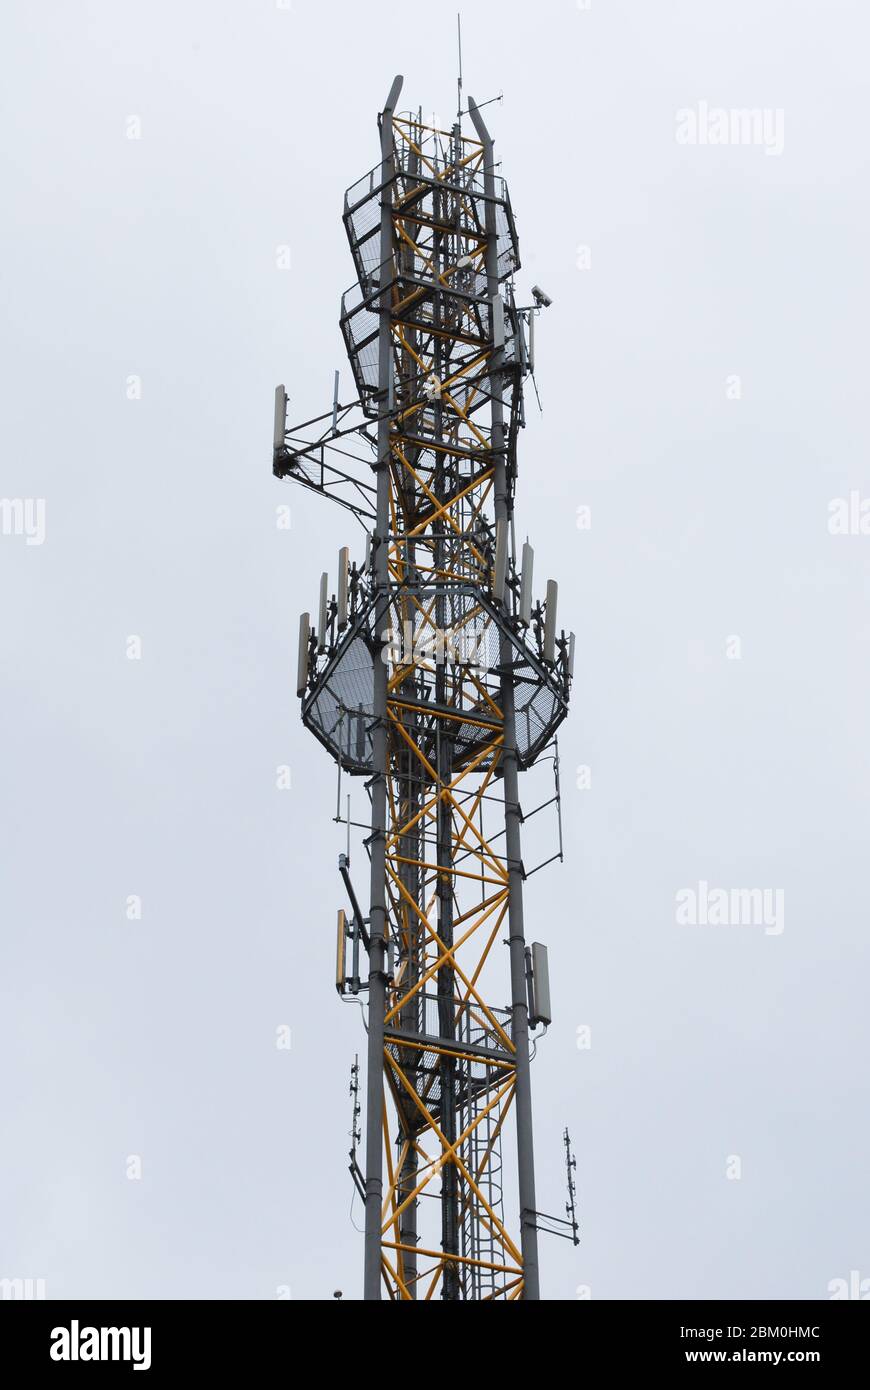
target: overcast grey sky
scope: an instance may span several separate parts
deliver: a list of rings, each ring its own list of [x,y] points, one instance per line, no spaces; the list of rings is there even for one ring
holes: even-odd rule
[[[332,983],[334,911],[340,903],[334,765],[299,723],[293,672],[296,622],[341,543],[359,544],[344,514],[271,478],[272,391],[286,380],[294,420],[325,410],[342,353],[337,306],[354,273],[340,218],[343,190],[377,161],[376,115],[396,71],[405,74],[404,102],[450,118],[455,102],[455,9],[369,3],[21,0],[3,6],[1,143],[5,194],[2,498],[45,500],[44,535],[3,534],[3,890],[0,1121],[0,1277],[45,1278],[48,1296],[244,1297],[359,1295],[363,1246],[350,1221],[348,1066],[365,1041],[357,1010],[339,1005]],[[528,882],[528,934],[549,943],[556,1019],[534,1062],[539,1206],[558,1213],[564,1201],[561,1128],[576,1139],[582,1247],[541,1237],[544,1297],[827,1297],[830,1280],[869,1270],[867,1113],[869,534],[830,534],[831,499],[870,496],[867,407],[868,15],[858,0],[593,0],[463,4],[465,86],[479,101],[505,94],[487,113],[518,217],[524,293],[537,280],[555,301],[538,324],[540,398],[520,443],[518,519],[560,584],[560,619],[578,632],[574,709],[561,737],[567,860]],[[784,927],[676,923],[675,894],[701,884],[782,891]],[[712,109],[768,111],[781,143],[701,143]],[[695,112],[698,143],[677,140],[686,109]],[[290,501],[292,529],[276,528],[276,506]],[[293,787],[276,790],[276,767],[287,764]]]

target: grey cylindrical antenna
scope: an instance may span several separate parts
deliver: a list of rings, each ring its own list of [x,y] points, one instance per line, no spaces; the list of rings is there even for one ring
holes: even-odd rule
[[[529,542],[525,542],[522,549],[521,582],[519,613],[519,620],[523,625],[528,626],[531,620],[531,606],[534,560],[534,551]]]
[[[504,599],[508,541],[508,527],[506,522],[503,518],[496,521],[496,534],[495,557],[493,584],[493,597],[496,602],[503,603]]]
[[[304,696],[307,685],[310,624],[310,614],[306,612],[300,615],[298,651],[297,678],[297,696]]]
[[[324,572],[321,577],[319,601],[318,632],[318,651],[321,653],[326,651],[327,643],[328,586],[329,579],[328,574]]]
[[[276,451],[284,447],[285,441],[286,406],[286,395],[285,388],[283,384],[275,387],[275,405],[274,414],[273,447]]]
[[[574,671],[576,636],[573,630],[569,635],[568,666],[568,676],[573,679]]]
[[[555,646],[556,620],[558,596],[558,585],[556,581],[548,579],[546,591],[546,606],[543,645],[543,657],[545,661],[552,663],[555,659]]]
[[[339,383],[340,377],[339,370],[336,369],[334,375],[334,389],[332,419],[332,433],[337,434],[337,421],[339,405]]]
[[[363,566],[363,571],[368,572],[370,568],[371,554],[371,533],[366,534],[365,555]]]
[[[342,630],[346,627],[348,619],[348,589],[349,567],[349,547],[343,547],[339,554],[337,601],[338,609],[337,613],[338,629]]]
[[[534,374],[535,360],[535,326],[536,312],[535,308],[531,308],[529,312],[529,331],[528,354],[528,365],[530,374]]]
[[[494,348],[498,349],[504,346],[505,339],[504,328],[504,303],[499,293],[492,297],[492,335]]]

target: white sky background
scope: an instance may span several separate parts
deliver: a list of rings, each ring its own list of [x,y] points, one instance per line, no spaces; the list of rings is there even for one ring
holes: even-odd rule
[[[295,421],[327,409],[336,365],[351,388],[336,320],[353,269],[340,217],[344,189],[377,161],[376,115],[395,72],[405,73],[404,103],[449,117],[455,107],[455,11],[388,3],[72,3],[4,6],[0,137],[5,195],[2,496],[46,498],[45,544],[0,536],[3,618],[3,896],[0,1118],[0,1277],[45,1277],[49,1296],[273,1297],[281,1284],[301,1298],[360,1294],[363,1243],[349,1222],[347,1068],[365,1040],[357,1010],[339,1005],[332,984],[334,914],[341,901],[333,763],[300,724],[293,690],[297,615],[356,528],[343,512],[271,478],[272,388],[285,379]],[[526,929],[550,946],[555,1021],[534,1065],[539,1206],[559,1214],[564,1200],[561,1128],[576,1139],[582,1247],[542,1236],[543,1293],[548,1299],[670,1297],[826,1297],[829,1280],[870,1269],[867,1183],[869,537],[828,534],[828,500],[870,490],[867,412],[868,17],[862,4],[753,1],[472,3],[463,5],[466,90],[480,101],[505,93],[486,113],[511,190],[523,252],[522,294],[537,280],[555,301],[538,323],[538,377],[545,415],[533,405],[521,444],[517,528],[537,545],[539,580],[560,579],[560,620],[579,634],[573,712],[561,738],[567,860],[529,881]],[[677,144],[676,110],[699,103],[784,109],[784,152]],[[716,886],[783,888],[786,928],[676,926],[674,893],[703,879]],[[291,501],[293,530],[276,530],[275,506]],[[126,921],[127,895],[142,894],[142,922]],[[292,791],[275,790],[275,767],[292,766]],[[142,661],[126,660],[127,635],[142,636]],[[126,1179],[127,1155],[142,1155],[142,1181]],[[592,766],[592,790],[575,789],[579,763]],[[592,1050],[576,1049],[577,1026],[592,1026]],[[292,1027],[292,1051],[274,1047],[281,1023]],[[592,506],[591,532],[574,525],[579,505]],[[142,400],[125,399],[129,375],[142,377]],[[742,1180],[726,1179],[728,1155],[742,1157]],[[128,116],[141,117],[142,140],[125,138]],[[280,244],[291,246],[292,269],[275,269]],[[725,659],[730,635],[741,637],[742,660]],[[726,398],[729,375],[741,376],[742,400]],[[577,269],[577,245],[591,247],[591,270]]]

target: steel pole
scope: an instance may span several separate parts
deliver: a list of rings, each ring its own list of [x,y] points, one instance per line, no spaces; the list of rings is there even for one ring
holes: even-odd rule
[[[514,683],[511,669],[512,649],[506,636],[501,638],[500,652],[503,669],[501,684],[504,741],[502,756],[506,851],[509,880],[508,910],[513,1040],[516,1051],[516,1095],[515,1102],[523,1278],[523,1296],[527,1301],[540,1299],[539,1281],[528,1015],[525,973],[525,940],[523,914],[521,841]],[[486,256],[487,294],[493,313],[502,312],[499,288],[493,141],[474,101],[469,99],[469,113],[484,149],[484,180],[487,243]],[[504,415],[500,369],[503,349],[493,350],[490,378],[495,520],[510,525],[511,509],[505,455]]]
[[[380,119],[381,163],[379,373],[379,402],[376,523],[372,539],[372,558],[376,590],[373,699],[373,749],[370,920],[368,1041],[367,1045],[364,1300],[381,1300],[381,1215],[383,1195],[383,1078],[386,984],[385,958],[387,929],[385,848],[387,815],[388,734],[387,727],[387,669],[381,640],[389,621],[389,573],[388,569],[390,422],[392,360],[391,323],[392,209],[394,168],[392,118],[402,86],[402,76],[396,76]]]

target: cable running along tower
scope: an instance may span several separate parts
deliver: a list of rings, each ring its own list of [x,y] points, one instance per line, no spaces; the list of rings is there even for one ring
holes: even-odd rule
[[[507,187],[494,165],[493,144],[478,106],[468,102],[473,135],[425,127],[418,116],[396,112],[403,79],[396,77],[380,119],[380,163],[346,192],[343,215],[358,280],[343,297],[340,321],[357,398],[341,405],[338,373],[330,412],[288,429],[284,386],[276,391],[273,471],[346,507],[365,530],[365,553],[342,548],[334,593],[323,575],[316,618],[300,618],[298,691],[303,721],[338,763],[339,805],[343,773],[363,780],[368,911],[360,907],[346,854],[338,860],[349,907],[339,913],[335,983],[342,997],[367,996],[367,1067],[359,1096],[365,1159],[357,1163],[355,1122],[350,1168],[365,1204],[364,1298],[473,1300],[539,1297],[538,1250],[530,1084],[530,1030],[550,1022],[546,948],[524,938],[519,773],[538,760],[552,760],[558,809],[558,727],[566,714],[573,662],[573,638],[556,629],[556,583],[548,581],[544,602],[533,600],[531,546],[516,554],[513,515],[519,429],[524,425],[523,382],[533,369],[535,315],[550,300],[536,287],[529,307],[514,303],[518,245]]]

